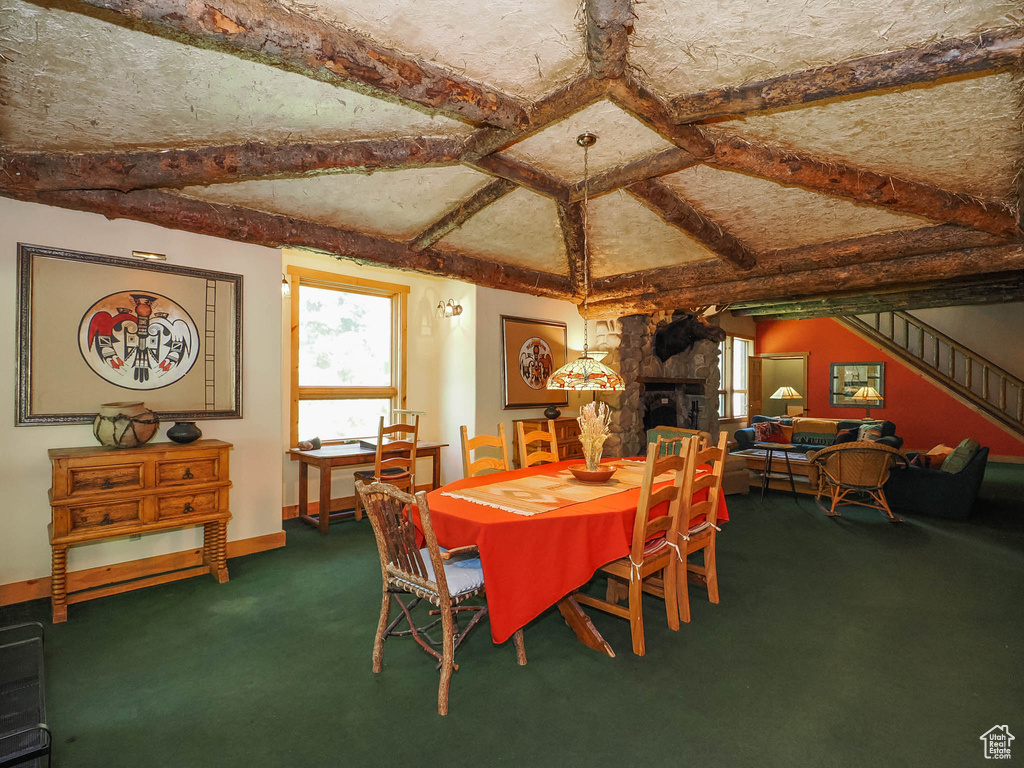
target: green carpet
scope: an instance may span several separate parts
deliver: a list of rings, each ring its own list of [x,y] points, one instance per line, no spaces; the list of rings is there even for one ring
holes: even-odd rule
[[[610,659],[581,646],[554,610],[526,627],[527,667],[517,667],[511,642],[496,648],[482,626],[459,651],[448,718],[436,716],[437,671],[410,639],[387,642],[383,674],[371,674],[370,656],[380,593],[379,567],[369,523],[342,522],[325,539],[306,526],[289,523],[287,548],[231,561],[229,584],[198,578],[71,606],[67,624],[47,627],[48,703],[58,768],[133,766],[608,766],[953,766],[983,765],[981,734],[996,724],[1008,724],[1024,760],[1024,614],[1019,603],[1024,579],[1024,467],[991,464],[975,519],[967,523],[917,516],[896,527],[869,510],[847,510],[839,520],[827,519],[809,498],[733,496],[719,546],[721,605],[714,606],[692,589],[693,621],[674,634],[665,627],[660,601],[646,603],[648,653],[643,659],[631,654],[627,621],[591,611],[595,623],[619,655]],[[48,602],[2,608],[0,624],[31,618],[47,621]]]

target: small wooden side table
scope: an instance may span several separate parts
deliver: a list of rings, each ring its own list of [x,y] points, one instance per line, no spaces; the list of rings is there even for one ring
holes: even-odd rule
[[[765,491],[768,487],[772,472],[773,451],[781,451],[785,458],[786,470],[794,498],[799,502],[799,497],[797,493],[793,471],[788,451],[796,448],[796,444],[788,444],[769,442],[756,442],[754,447],[766,450],[761,489],[761,501],[763,501]]]

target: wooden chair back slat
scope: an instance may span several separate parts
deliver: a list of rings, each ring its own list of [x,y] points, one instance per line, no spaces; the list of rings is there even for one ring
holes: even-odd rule
[[[559,462],[558,447],[554,421],[548,419],[548,431],[534,430],[526,434],[522,421],[516,424],[520,458],[523,469],[542,462]],[[527,446],[535,442],[549,443],[549,448],[530,453]]]
[[[511,469],[509,458],[504,423],[498,423],[498,436],[480,435],[470,439],[465,424],[460,428],[461,434],[464,473],[464,477],[468,478],[490,469],[505,471]],[[472,451],[486,447],[500,449],[500,457],[484,456],[472,461]]]
[[[383,415],[379,421],[377,445],[375,454],[374,477],[376,481],[385,481],[405,488],[411,492],[415,490],[415,469],[418,438],[419,415],[414,415],[412,424],[398,423],[385,426]]]
[[[713,525],[717,523],[717,515],[728,440],[728,434],[723,430],[716,446],[694,451],[690,455],[690,465],[685,474],[686,480],[683,492],[683,512],[680,527],[688,531],[697,518],[704,516]],[[695,494],[707,492],[707,501],[694,502]],[[709,473],[697,478],[697,471],[710,469]]]
[[[638,564],[643,562],[644,550],[648,540],[661,533],[666,533],[669,540],[674,542],[679,528],[681,503],[681,493],[685,480],[686,470],[693,447],[693,440],[685,439],[678,449],[679,453],[663,455],[663,444],[667,442],[659,437],[653,449],[648,451],[633,532],[630,557],[632,562]],[[658,476],[667,472],[674,472],[673,484],[654,491]],[[650,512],[660,504],[667,501],[669,505],[668,514],[650,520]]]

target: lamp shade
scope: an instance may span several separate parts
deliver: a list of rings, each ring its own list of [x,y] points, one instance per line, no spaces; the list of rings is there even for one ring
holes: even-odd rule
[[[547,381],[547,389],[552,390],[588,391],[594,390],[615,391],[625,391],[625,383],[621,376],[612,369],[585,354],[553,372]]]
[[[881,401],[884,399],[879,392],[874,388],[870,386],[861,386],[849,399],[862,402],[869,401]]]
[[[782,386],[775,393],[771,395],[769,399],[802,399],[802,395],[793,388],[788,386]]]

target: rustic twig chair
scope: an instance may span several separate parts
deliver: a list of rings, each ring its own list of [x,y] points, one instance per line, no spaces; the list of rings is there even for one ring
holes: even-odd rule
[[[415,472],[419,422],[419,415],[414,415],[411,425],[401,422],[385,426],[384,417],[380,417],[376,447],[374,467],[373,472],[364,470],[354,472],[355,480],[367,483],[384,481],[411,493],[415,492]],[[354,505],[355,520],[360,520],[362,516],[362,509],[359,495],[356,494]]]
[[[526,468],[544,462],[559,462],[559,453],[554,420],[548,420],[548,431],[536,430],[526,433],[522,422],[516,423],[521,468]],[[547,443],[548,447],[529,453],[528,446],[536,442]]]
[[[907,459],[896,448],[871,441],[855,441],[831,446],[818,451],[808,452],[807,459],[818,469],[817,504],[830,516],[839,516],[836,507],[840,504],[856,505],[878,510],[894,522],[902,521],[892,513],[885,496],[883,488],[893,467],[897,464],[908,465]],[[827,509],[822,500],[823,495],[829,496],[831,502]]]
[[[582,593],[575,595],[578,602],[630,620],[633,653],[639,656],[645,655],[645,644],[642,605],[642,591],[650,591],[644,581],[663,573],[659,589],[652,591],[665,599],[668,624],[672,630],[678,630],[679,622],[676,589],[680,553],[674,543],[678,534],[680,504],[689,456],[694,447],[694,441],[688,437],[666,442],[659,437],[654,450],[648,451],[629,555],[606,564],[599,569],[610,577],[605,600]],[[675,473],[674,482],[658,490],[653,490],[657,477],[668,472]],[[655,518],[650,517],[651,511],[666,501],[669,505],[668,514]],[[622,583],[628,584],[627,603],[625,607],[618,603]]]
[[[450,679],[453,671],[458,669],[453,655],[468,633],[487,613],[487,605],[462,606],[461,602],[485,592],[482,566],[475,545],[442,551],[437,542],[425,493],[420,492],[413,496],[389,484],[379,483],[365,484],[357,480],[356,488],[372,524],[378,548],[383,580],[383,600],[373,648],[373,672],[380,673],[383,665],[383,643],[388,636],[411,636],[425,651],[438,660],[441,676],[438,693],[438,714],[447,715]],[[422,598],[435,606],[437,618],[423,626],[416,626],[411,611]],[[513,637],[519,665],[526,665],[523,633],[520,628]],[[425,545],[421,549],[416,542],[416,531],[411,512],[413,505],[417,508]],[[470,612],[474,615],[462,631],[458,630],[456,613]],[[427,632],[441,622],[442,638],[438,642]],[[398,603],[401,612],[394,620],[390,620],[392,598]],[[400,598],[403,593],[414,597],[408,604]],[[409,630],[397,630],[403,621],[408,622]],[[441,646],[441,653],[434,649]]]
[[[466,426],[461,426],[461,438],[464,473],[464,477],[469,478],[489,469],[502,470],[511,470],[509,459],[504,424],[498,423],[498,436],[478,435],[470,440]],[[472,461],[472,452],[483,447],[488,447],[500,449],[501,457],[491,456],[484,456]]]

